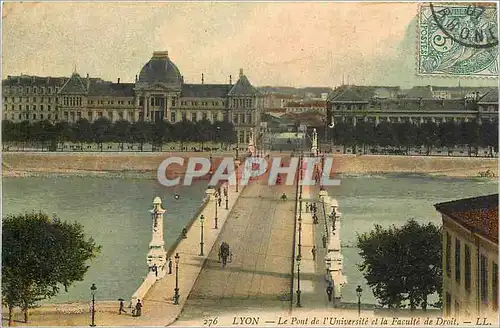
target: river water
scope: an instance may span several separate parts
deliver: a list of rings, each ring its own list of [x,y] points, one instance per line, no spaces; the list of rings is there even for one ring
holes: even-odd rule
[[[147,210],[152,209],[152,201],[155,196],[161,197],[167,210],[165,217],[165,240],[167,249],[175,240],[185,225],[201,205],[207,182],[200,181],[190,186],[167,188],[153,180],[144,178],[94,177],[43,177],[3,178],[3,214],[40,210],[51,216],[53,212],[63,219],[82,223],[87,233],[103,246],[101,254],[91,262],[89,270],[82,282],[77,282],[67,293],[63,291],[48,302],[64,302],[90,299],[90,284],[96,283],[98,290],[96,295],[100,299],[115,300],[121,298],[128,299],[139,286],[147,272],[146,257],[151,236],[151,217]],[[497,193],[497,183],[478,179],[462,179],[416,175],[391,175],[375,176],[344,176],[340,186],[330,188],[329,194],[338,200],[342,217],[341,237],[343,243],[355,243],[357,233],[368,232],[376,222],[384,226],[404,224],[408,218],[414,218],[421,222],[440,224],[441,219],[432,204],[455,199]],[[376,303],[357,266],[361,259],[356,248],[343,248],[344,260],[344,270],[349,282],[343,293],[344,301],[351,302],[356,300],[355,288],[359,283],[363,288],[363,303]],[[181,196],[178,201],[173,197],[176,193]]]

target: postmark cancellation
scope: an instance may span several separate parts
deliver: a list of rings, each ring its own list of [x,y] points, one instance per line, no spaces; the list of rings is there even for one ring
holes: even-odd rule
[[[419,5],[418,20],[418,49],[417,53],[418,59],[418,75],[477,77],[498,77],[499,62],[498,55],[498,40],[497,3],[423,3]]]

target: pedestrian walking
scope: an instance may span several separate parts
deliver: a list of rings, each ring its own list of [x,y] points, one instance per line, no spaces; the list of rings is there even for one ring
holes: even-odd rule
[[[309,204],[310,203],[306,202],[306,213],[310,212],[309,211]]]
[[[187,229],[185,228],[183,228],[182,233],[182,238],[185,239],[187,238]]]
[[[155,263],[152,267],[152,271],[154,272],[156,277],[158,277],[158,268],[156,264]]]
[[[327,246],[327,238],[325,234],[322,235],[323,248],[326,248]]]
[[[172,260],[173,259],[169,258],[168,267],[168,274],[172,274],[172,264],[173,266]]]
[[[316,258],[316,248],[314,245],[311,251],[313,259],[314,262]]]
[[[120,303],[119,308],[119,315],[123,314],[121,313],[126,313],[126,310],[124,308],[124,301],[123,299],[119,299]]]
[[[314,213],[313,216],[313,224],[318,224],[318,218],[316,213]]]
[[[220,196],[218,199],[218,205],[220,208],[221,205],[222,199]]]
[[[143,305],[140,300],[139,298],[137,303],[136,303],[134,316],[138,317],[141,316],[142,313],[142,309]]]
[[[333,291],[333,287],[330,283],[327,287],[326,292],[328,297],[328,301],[331,302],[332,300]]]

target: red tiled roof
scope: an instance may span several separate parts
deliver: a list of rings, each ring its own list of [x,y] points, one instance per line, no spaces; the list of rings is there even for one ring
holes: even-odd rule
[[[494,195],[483,196],[435,204],[436,210],[450,218],[467,229],[477,233],[498,245],[498,226],[499,222],[498,213],[498,194],[492,194]]]

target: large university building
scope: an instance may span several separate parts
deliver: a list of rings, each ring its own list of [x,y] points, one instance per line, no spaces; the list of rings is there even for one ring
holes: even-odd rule
[[[47,119],[53,122],[61,121],[74,122],[82,118],[92,121],[104,116],[112,121],[122,120],[137,121],[141,120],[154,122],[162,120],[174,123],[184,119],[194,121],[206,119],[212,122],[227,120],[233,123],[240,143],[248,143],[251,128],[259,129],[262,103],[261,94],[251,84],[241,68],[237,81],[233,84],[231,80],[226,84],[205,84],[203,80],[201,84],[184,83],[184,79],[180,71],[169,57],[166,51],[153,52],[152,58],[143,67],[133,83],[121,83],[120,79],[115,83],[96,78],[84,77],[75,72],[69,77],[10,76],[2,81],[3,103],[3,118],[16,122],[25,121],[35,122]]]
[[[326,104],[328,121],[341,122],[355,125],[360,121],[373,123],[388,122],[394,123],[403,122],[419,123],[430,122],[440,123],[445,122],[465,122],[476,119],[480,122],[485,121],[498,122],[498,89],[494,87],[486,88],[418,86],[405,90],[398,87],[376,86],[362,86],[344,85],[337,88],[329,96]],[[475,96],[477,101],[477,108],[473,103]]]
[[[435,208],[441,213],[443,222],[443,245],[442,254],[443,288],[442,293],[444,315],[450,317],[460,317],[474,319],[478,317],[489,317],[498,320],[498,225],[499,221],[498,214],[498,194],[471,198],[436,204]]]

